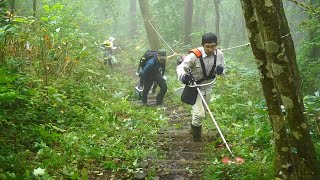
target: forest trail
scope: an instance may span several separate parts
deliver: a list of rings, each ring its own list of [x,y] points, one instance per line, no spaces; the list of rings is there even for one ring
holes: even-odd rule
[[[198,179],[202,179],[203,170],[205,169],[209,162],[208,159],[210,154],[205,151],[205,149],[214,138],[213,136],[209,136],[205,134],[202,134],[202,142],[193,142],[192,137],[190,133],[190,128],[191,116],[190,112],[187,112],[184,105],[173,103],[168,103],[167,107],[165,107],[166,116],[168,121],[168,126],[161,129],[158,133],[158,144],[164,156],[162,159],[154,159],[154,165],[156,168],[157,175],[159,179],[172,180],[174,179],[179,180]]]
[[[162,155],[161,158],[152,158],[146,167],[143,168],[145,172],[155,170],[156,175],[153,179],[166,180],[178,180],[201,179],[204,171],[209,163],[208,158],[214,155],[205,151],[206,147],[214,140],[218,137],[215,135],[207,135],[205,131],[202,134],[202,142],[192,142],[192,136],[190,133],[191,113],[186,106],[188,106],[180,102],[173,102],[169,97],[165,97],[165,106],[158,106],[159,108],[163,108],[165,112],[165,116],[168,122],[167,126],[161,128],[158,133],[156,138],[156,142]],[[149,93],[148,98],[148,106],[152,107],[155,106],[155,101],[156,95],[159,89],[158,88],[155,94]],[[136,174],[135,179],[143,179],[146,173],[141,174]],[[135,100],[135,104],[140,104],[140,100]],[[138,77],[135,75],[130,77],[136,77],[135,81],[138,82]],[[134,70],[130,70],[128,74],[133,74]]]

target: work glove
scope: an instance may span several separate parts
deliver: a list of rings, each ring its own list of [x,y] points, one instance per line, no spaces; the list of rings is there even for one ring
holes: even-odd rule
[[[221,74],[222,74],[224,70],[223,66],[219,66],[221,65],[217,66],[216,70],[216,74],[220,75]]]
[[[191,80],[192,80],[192,76],[188,74],[184,74],[186,75],[183,75],[181,79],[183,83],[187,85],[190,84]]]

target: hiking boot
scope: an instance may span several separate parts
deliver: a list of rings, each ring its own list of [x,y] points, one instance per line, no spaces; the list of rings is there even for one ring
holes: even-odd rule
[[[193,137],[193,142],[201,142],[201,132],[202,126],[197,127],[199,126],[193,126],[191,123],[191,133]]]

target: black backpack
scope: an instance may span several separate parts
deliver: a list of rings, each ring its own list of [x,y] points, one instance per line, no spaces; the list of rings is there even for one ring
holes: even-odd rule
[[[147,50],[141,58],[139,64],[137,72],[139,73],[141,69],[142,70],[146,64],[147,61],[154,57],[157,53],[157,51],[153,50]]]

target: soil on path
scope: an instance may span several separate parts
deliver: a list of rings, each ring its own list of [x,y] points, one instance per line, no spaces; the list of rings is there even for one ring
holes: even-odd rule
[[[161,158],[154,158],[150,161],[142,174],[136,174],[135,179],[143,179],[148,170],[156,171],[156,176],[152,179],[169,180],[185,180],[202,179],[203,173],[209,163],[210,154],[205,151],[206,146],[209,146],[210,142],[216,139],[218,135],[208,135],[203,132],[202,137],[202,142],[193,142],[190,132],[191,114],[189,109],[185,103],[170,101],[170,97],[166,97],[164,106],[157,106],[164,109],[167,121],[168,121],[168,126],[161,128],[157,135],[157,144],[162,154]],[[155,94],[150,93],[148,96],[148,106],[155,106],[155,98],[159,88],[158,88]],[[140,103],[138,100],[134,103]],[[138,78],[136,80],[138,83]]]
[[[134,175],[133,179],[146,179],[146,175],[149,171],[155,172],[154,180],[195,180],[202,179],[203,173],[209,163],[210,154],[205,151],[205,147],[209,145],[212,141],[216,139],[217,135],[206,135],[203,131],[202,136],[202,142],[193,142],[190,132],[191,114],[186,105],[180,102],[174,102],[166,99],[166,104],[159,107],[164,109],[167,121],[168,121],[168,126],[162,128],[158,133],[156,138],[156,142],[162,155],[161,158],[152,158],[145,163],[144,167],[141,167],[144,173],[138,173]],[[155,106],[155,100],[156,94],[152,94],[150,93],[148,97],[148,106]],[[134,68],[126,72],[138,82],[138,78],[135,74]],[[140,104],[139,99],[132,103]]]
[[[156,171],[156,175],[155,179],[174,180],[178,180],[201,179],[204,171],[209,163],[210,154],[205,151],[205,147],[210,145],[209,144],[217,137],[213,136],[209,136],[205,134],[202,134],[202,142],[193,142],[190,132],[191,113],[186,110],[186,106],[180,103],[169,103],[165,107],[164,106],[168,122],[168,126],[162,128],[158,133],[157,137],[157,141],[159,148],[163,154],[163,158],[153,159],[152,164]],[[152,102],[153,95],[149,98]]]

